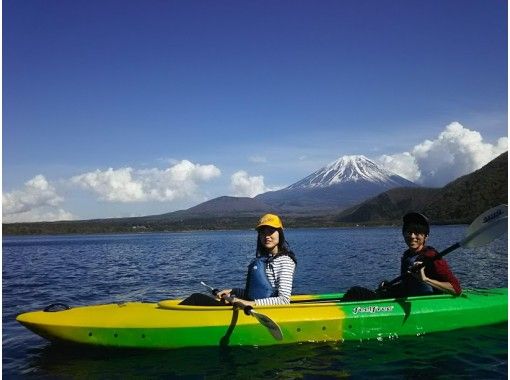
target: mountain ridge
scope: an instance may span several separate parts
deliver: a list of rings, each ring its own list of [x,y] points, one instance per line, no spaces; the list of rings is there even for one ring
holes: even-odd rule
[[[505,152],[474,172],[460,177],[441,188],[427,188],[413,189],[405,188],[393,189],[380,194],[340,213],[336,218],[338,222],[361,223],[378,221],[386,222],[398,219],[407,212],[412,211],[422,212],[434,222],[439,223],[469,223],[478,215],[489,208],[508,202],[508,152]]]

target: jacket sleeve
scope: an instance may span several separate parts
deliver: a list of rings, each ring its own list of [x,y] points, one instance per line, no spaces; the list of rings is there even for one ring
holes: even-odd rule
[[[436,274],[436,280],[445,282],[449,282],[452,286],[454,290],[456,295],[460,295],[462,291],[461,286],[459,281],[450,269],[446,261],[442,259],[438,259],[433,261],[434,266],[434,270]]]
[[[236,297],[244,299],[245,297],[245,289],[241,288],[233,288],[231,293]]]

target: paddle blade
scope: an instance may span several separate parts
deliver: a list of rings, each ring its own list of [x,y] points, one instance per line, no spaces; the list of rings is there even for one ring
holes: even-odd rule
[[[466,236],[459,244],[461,247],[468,248],[474,248],[482,246],[494,240],[508,230],[508,205],[500,205],[486,211],[475,219],[467,229]]]
[[[273,321],[270,318],[263,314],[258,313],[252,310],[251,309],[250,314],[255,317],[258,321],[260,323],[267,328],[271,335],[277,340],[281,340],[283,339],[283,335],[281,330],[279,326]]]

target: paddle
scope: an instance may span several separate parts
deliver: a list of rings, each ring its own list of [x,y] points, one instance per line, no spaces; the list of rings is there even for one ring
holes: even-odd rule
[[[439,253],[435,259],[439,259],[451,252],[461,247],[466,248],[476,248],[487,244],[508,230],[508,206],[504,204],[490,209],[478,216],[470,225],[466,231],[466,235],[461,241],[454,244]],[[398,276],[398,277],[388,282],[383,284],[382,289],[387,288],[399,282],[402,278],[402,276]]]
[[[279,326],[275,322],[265,315],[255,311],[252,306],[246,306],[239,302],[235,300],[235,297],[225,295],[221,298],[232,304],[236,308],[244,309],[243,310],[246,315],[255,317],[259,323],[266,327],[272,336],[277,340],[282,340],[283,336],[282,332]],[[208,285],[201,281],[201,284],[206,287],[211,291],[214,296],[217,296],[219,290],[212,287]]]

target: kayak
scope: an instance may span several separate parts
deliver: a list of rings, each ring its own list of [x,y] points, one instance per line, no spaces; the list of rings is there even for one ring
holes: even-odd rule
[[[17,321],[38,335],[53,341],[108,347],[145,348],[163,349],[228,345],[235,346],[242,345],[259,346],[305,342],[345,341],[396,338],[401,336],[418,335],[500,323],[508,320],[508,288],[496,288],[483,290],[468,290],[458,297],[445,294],[403,298],[348,302],[340,302],[343,293],[292,296],[290,305],[257,306],[254,310],[265,315],[280,327],[283,336],[282,340],[276,340],[257,319],[232,306],[189,306],[179,305],[180,300],[166,300],[156,303],[132,302],[75,307],[64,310],[27,312],[17,316]]]

